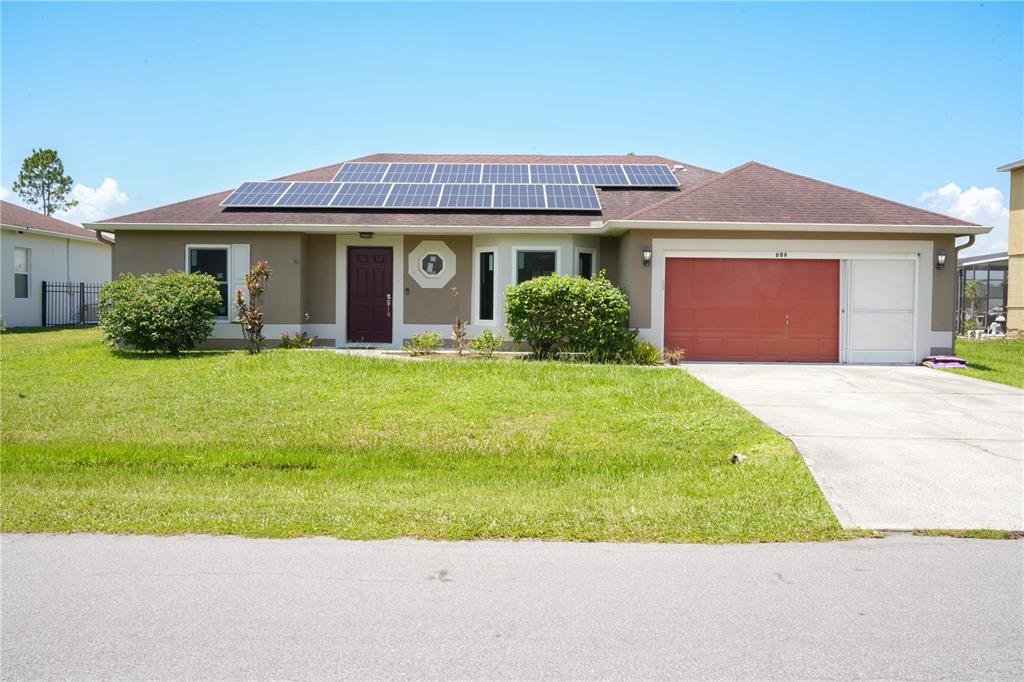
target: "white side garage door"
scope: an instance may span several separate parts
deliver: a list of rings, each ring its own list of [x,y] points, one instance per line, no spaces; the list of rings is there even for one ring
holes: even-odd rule
[[[847,262],[848,301],[846,319],[847,363],[912,363],[916,361],[914,348],[916,280],[916,261],[907,259],[854,259]]]

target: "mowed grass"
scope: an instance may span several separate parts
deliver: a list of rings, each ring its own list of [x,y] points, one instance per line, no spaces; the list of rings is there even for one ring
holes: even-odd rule
[[[955,343],[956,354],[969,362],[967,369],[950,369],[946,371],[1024,388],[1024,339],[1004,340],[973,340],[957,339]]]
[[[572,540],[727,542],[838,539],[857,534],[842,530],[793,445],[746,412],[678,369],[595,366],[519,361],[405,361],[346,356],[326,351],[269,351],[258,357],[239,352],[188,353],[178,358],[115,353],[102,346],[95,329],[4,335],[0,341],[2,372],[2,526],[5,531],[193,532],[276,537],[322,535],[362,539],[407,536],[436,539],[529,538]],[[750,458],[737,466],[728,462],[732,453],[747,452]]]

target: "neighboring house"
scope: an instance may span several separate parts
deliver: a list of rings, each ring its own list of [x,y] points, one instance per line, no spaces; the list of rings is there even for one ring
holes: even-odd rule
[[[268,336],[303,329],[330,345],[398,346],[415,332],[433,330],[447,338],[455,315],[471,320],[471,336],[489,328],[504,333],[504,293],[508,285],[551,272],[589,275],[601,270],[630,296],[632,325],[657,346],[686,349],[689,359],[909,363],[952,348],[956,293],[955,237],[989,232],[988,228],[751,162],[721,173],[657,156],[517,156],[378,154],[108,220],[89,227],[115,232],[114,273],[157,272],[180,267],[212,273],[221,283],[226,302],[214,335],[220,345],[237,345],[242,335],[228,313],[227,293],[240,287],[245,269],[262,258],[274,268],[265,301]]]
[[[1006,252],[959,258],[957,263],[958,277],[958,332],[963,332],[966,320],[973,315],[978,329],[986,331],[993,322],[999,322],[1001,328],[1005,329],[1008,287],[1008,254]],[[979,281],[978,295],[973,307],[963,294],[968,281]]]
[[[1008,287],[1006,324],[1007,336],[1011,338],[1024,338],[1024,158],[996,169],[1001,172],[1009,172],[1011,177],[1010,188],[1010,206],[1008,252]]]
[[[2,314],[6,327],[34,327],[42,325],[42,282],[76,282],[101,283],[110,280],[112,244],[98,236],[95,231],[77,226],[5,201],[0,201],[0,253],[2,257]]]

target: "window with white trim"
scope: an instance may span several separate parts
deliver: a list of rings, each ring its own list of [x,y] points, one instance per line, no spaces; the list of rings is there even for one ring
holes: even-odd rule
[[[229,248],[220,246],[189,246],[187,255],[188,273],[204,273],[213,277],[217,282],[221,297],[221,304],[217,314],[221,317],[228,317],[228,290],[229,286],[228,271]]]
[[[577,254],[577,275],[584,278],[592,278],[594,273],[594,252],[581,250]]]
[[[14,278],[14,298],[19,299],[29,299],[30,285],[29,279],[30,275],[30,262],[31,250],[28,248],[18,247],[14,247],[14,262],[13,266]]]
[[[516,257],[517,273],[517,284],[534,278],[554,274],[556,270],[557,253],[553,250],[519,250]]]
[[[483,251],[479,252],[478,275],[478,320],[490,322],[494,320],[495,266],[496,253],[492,251]]]

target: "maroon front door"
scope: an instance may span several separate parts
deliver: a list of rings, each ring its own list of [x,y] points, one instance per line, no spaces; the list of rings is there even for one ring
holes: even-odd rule
[[[388,247],[348,247],[347,340],[353,342],[390,343],[392,339],[392,249]]]

